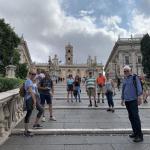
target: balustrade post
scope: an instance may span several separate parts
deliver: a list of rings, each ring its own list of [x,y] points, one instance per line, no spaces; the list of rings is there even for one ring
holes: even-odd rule
[[[3,136],[5,131],[4,119],[4,115],[3,106],[4,105],[0,104],[0,136]]]
[[[10,114],[8,106],[9,101],[8,103],[6,103],[3,110],[4,112],[4,118],[5,130],[8,131],[9,129],[9,120]]]

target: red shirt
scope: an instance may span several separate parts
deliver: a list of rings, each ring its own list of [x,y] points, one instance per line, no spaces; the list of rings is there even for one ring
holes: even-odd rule
[[[98,85],[102,85],[103,86],[105,84],[106,78],[102,75],[96,78],[98,79],[96,81]]]

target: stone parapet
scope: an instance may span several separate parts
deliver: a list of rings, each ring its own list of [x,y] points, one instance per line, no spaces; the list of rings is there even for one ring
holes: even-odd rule
[[[4,141],[4,139],[8,139],[7,138],[11,132],[11,131],[20,121],[23,117],[24,116],[23,111],[23,98],[20,97],[18,93],[18,89],[14,89],[16,90],[12,90],[5,92],[0,93],[0,146]]]

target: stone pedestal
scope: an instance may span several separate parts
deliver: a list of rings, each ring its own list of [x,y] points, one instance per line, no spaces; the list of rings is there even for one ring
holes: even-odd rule
[[[5,67],[6,69],[6,77],[9,78],[15,78],[15,74],[16,66],[12,65],[8,65],[9,66]]]

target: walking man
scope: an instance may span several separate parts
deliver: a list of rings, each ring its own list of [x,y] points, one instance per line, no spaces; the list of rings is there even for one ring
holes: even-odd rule
[[[133,132],[130,136],[129,134],[129,136],[131,139],[132,137],[134,142],[139,142],[143,141],[143,134],[141,130],[141,123],[138,110],[138,104],[139,106],[142,102],[142,97],[141,99],[142,93],[142,89],[141,84],[139,78],[131,73],[131,68],[128,66],[123,67],[125,78],[123,82],[122,93],[121,97],[122,99],[121,105],[123,106],[124,104],[125,103],[127,111],[128,111],[129,120],[130,120]]]
[[[97,103],[100,103],[100,94],[102,94],[102,103],[104,103],[104,88],[106,79],[100,71],[99,74],[99,75],[96,80],[97,86],[97,92],[98,98]]]
[[[98,106],[96,103],[96,79],[92,76],[92,72],[89,72],[89,76],[86,81],[86,90],[89,97],[89,102],[91,103],[87,106],[92,107],[92,100],[91,99],[93,95],[94,98],[94,103],[95,107],[99,107]]]

